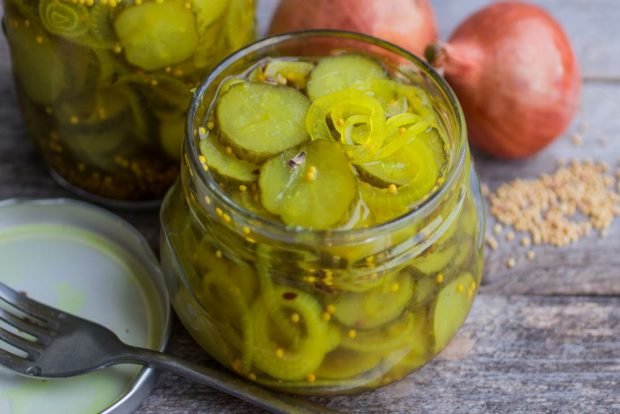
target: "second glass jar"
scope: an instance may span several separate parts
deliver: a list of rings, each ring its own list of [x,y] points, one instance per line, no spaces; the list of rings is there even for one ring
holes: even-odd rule
[[[191,92],[219,60],[255,38],[255,0],[94,0],[86,1],[52,0],[3,0],[5,14],[3,24],[10,48],[19,102],[26,125],[54,175],[61,183],[90,198],[118,205],[156,204],[176,179],[184,132],[184,120],[191,98]]]

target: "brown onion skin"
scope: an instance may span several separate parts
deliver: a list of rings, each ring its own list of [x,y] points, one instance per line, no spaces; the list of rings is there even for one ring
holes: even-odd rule
[[[269,31],[270,35],[299,30],[312,29],[338,29],[364,33],[389,41],[408,50],[422,57],[425,46],[437,40],[437,26],[432,8],[428,0],[282,0],[276,11]]]
[[[438,64],[444,68],[444,76],[459,98],[465,114],[471,143],[488,154],[505,159],[516,159],[531,156],[547,146],[568,127],[578,108],[581,90],[581,80],[578,64],[569,41],[560,25],[543,8],[525,3],[511,1],[493,4],[472,15],[457,28],[441,51]]]

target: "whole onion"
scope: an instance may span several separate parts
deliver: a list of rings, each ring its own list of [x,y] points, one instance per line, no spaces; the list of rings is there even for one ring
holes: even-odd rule
[[[282,0],[277,8],[269,31],[272,35],[284,32],[307,29],[338,29],[364,33],[392,42],[418,55],[422,55],[426,46],[437,40],[437,28],[432,8],[428,0]]]
[[[542,8],[525,3],[511,1],[493,4],[470,16],[453,33],[447,44],[430,46],[426,51],[427,59],[436,66],[443,68],[445,78],[455,91],[463,107],[468,125],[470,140],[475,146],[492,155],[503,158],[521,158],[532,155],[545,147],[563,132],[568,127],[578,108],[581,86],[578,64],[569,41],[559,24]]]

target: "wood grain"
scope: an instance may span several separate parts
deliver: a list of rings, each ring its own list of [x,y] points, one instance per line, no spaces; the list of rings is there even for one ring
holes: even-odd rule
[[[529,263],[524,258],[526,250],[513,243],[502,243],[499,250],[487,253],[485,284],[466,325],[446,351],[418,372],[400,382],[377,391],[354,397],[340,397],[318,401],[347,412],[360,413],[477,413],[497,412],[524,413],[620,413],[620,222],[616,222],[607,238],[589,237],[567,248],[536,247],[537,259]],[[477,168],[482,179],[493,188],[515,177],[527,178],[552,171],[556,160],[575,157],[602,160],[616,166],[620,158],[620,118],[617,114],[620,89],[620,43],[613,40],[620,37],[620,8],[617,0],[539,0],[533,2],[547,8],[566,28],[581,62],[586,81],[580,114],[570,131],[539,155],[526,161],[498,162],[476,153]],[[74,197],[53,181],[24,131],[13,94],[8,50],[4,38],[0,35],[0,199],[16,197]],[[257,412],[253,407],[197,384],[193,384],[169,374],[162,374],[154,391],[137,412],[141,414],[222,413]],[[440,25],[442,38],[446,38],[460,20],[489,0],[432,0]],[[170,353],[198,362],[211,363],[176,320],[169,348]],[[157,211],[130,212],[115,211],[138,228],[157,250],[159,228]],[[263,34],[277,0],[260,0],[259,23]],[[570,142],[570,135],[585,126],[583,146],[577,147]],[[509,270],[504,264],[509,257],[517,257],[517,266]],[[605,147],[598,142],[603,136],[609,141]]]
[[[340,397],[316,400],[334,408],[353,413],[520,413],[549,412],[576,413],[592,413],[619,412],[620,406],[620,298],[547,297],[482,295],[478,299],[464,327],[446,350],[437,358],[419,371],[399,382],[379,390],[352,397]],[[146,400],[139,412],[144,414],[193,412],[234,413],[255,412],[252,408],[225,396],[219,396],[203,386],[188,383],[170,375],[162,375],[153,395]],[[174,402],[162,396],[173,391],[179,393]],[[174,347],[181,345],[175,335]],[[184,351],[192,345],[183,343]]]

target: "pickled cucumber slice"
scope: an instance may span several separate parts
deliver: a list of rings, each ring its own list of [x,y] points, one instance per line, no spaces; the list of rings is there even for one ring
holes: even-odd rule
[[[333,302],[336,310],[334,315],[337,320],[348,327],[363,329],[372,329],[385,324],[399,317],[406,309],[410,303],[414,293],[414,284],[413,279],[408,272],[404,271],[385,278],[385,283],[374,289],[361,293],[350,292],[343,294]]]
[[[252,319],[256,334],[254,339],[253,348],[255,355],[254,364],[256,368],[276,379],[294,381],[303,379],[309,374],[315,372],[320,365],[325,355],[334,346],[329,334],[329,324],[320,318],[321,312],[320,304],[308,293],[293,288],[281,286],[274,286],[273,295],[265,296],[256,302],[251,311]],[[281,332],[283,330],[296,330],[300,339],[295,343],[282,343],[283,339],[292,335]],[[290,322],[288,315],[293,312],[300,316],[297,323]],[[280,314],[280,317],[273,317],[272,314]]]
[[[114,22],[114,29],[124,50],[125,56],[128,62],[145,70],[155,70],[179,63],[191,57],[198,43],[198,37],[195,18],[193,12],[185,7],[183,1],[167,1],[165,2],[151,2],[126,8],[119,15]]]
[[[266,162],[260,170],[259,186],[264,207],[273,214],[280,215],[285,224],[318,229],[329,229],[341,220],[350,207],[356,195],[356,180],[351,169],[348,159],[340,145],[323,140],[319,140],[295,149],[286,151]]]
[[[44,105],[50,105],[58,98],[67,84],[66,68],[52,40],[45,35],[43,31],[34,25],[29,28],[24,25],[15,26],[7,23],[5,27],[12,54],[13,69],[18,82],[24,91],[34,102]]]
[[[255,39],[256,35],[255,20],[255,0],[229,0],[229,6],[225,18],[224,17],[226,38],[229,47],[222,51],[223,56],[231,50],[236,50]]]
[[[229,0],[191,0],[192,5],[197,17],[198,28],[201,32],[222,16],[226,10]]]
[[[326,379],[351,379],[375,368],[381,361],[381,355],[373,352],[366,353],[362,353],[340,348],[326,355],[320,367],[316,373],[317,378]]]
[[[227,273],[213,271],[206,274],[203,279],[203,286],[204,308],[206,312],[227,344],[233,347],[242,357],[242,369],[248,370],[252,362],[254,353],[253,345],[256,333],[248,304],[239,287],[235,286],[230,279]]]
[[[359,352],[370,353],[385,355],[397,350],[410,347],[417,327],[424,320],[418,321],[413,313],[406,313],[404,316],[386,326],[371,330],[357,330],[355,337],[343,334],[341,347],[347,349]]]
[[[259,167],[247,161],[238,159],[233,155],[231,150],[229,155],[226,150],[216,143],[212,137],[200,140],[200,149],[202,154],[206,159],[208,167],[213,169],[219,174],[225,177],[238,181],[247,183],[256,181],[258,178],[258,171]]]
[[[307,94],[313,101],[323,96],[350,88],[359,83],[366,82],[371,79],[386,79],[387,75],[384,69],[375,61],[363,56],[351,54],[345,54],[321,59],[317,65],[311,73],[307,86]]]
[[[199,22],[199,43],[195,49],[192,61],[196,68],[206,68],[215,64],[217,61],[223,54],[226,49],[226,39],[223,35],[225,24],[225,19],[221,17],[205,26]],[[211,3],[209,0],[205,3]],[[214,2],[218,3],[219,1]]]
[[[88,97],[88,102],[82,99],[64,102],[58,109],[58,115],[60,135],[67,148],[76,158],[96,167],[106,170],[110,170],[118,167],[114,162],[115,155],[127,155],[133,152],[140,141],[137,136],[139,130],[138,123],[143,121],[145,116],[143,110],[134,106],[131,101],[135,98],[131,90],[121,86],[100,88],[94,92],[92,97]]]
[[[411,265],[426,275],[433,275],[444,270],[455,256],[457,252],[457,246],[451,245],[437,251],[433,251],[412,261]]]
[[[154,74],[128,73],[120,77],[118,83],[126,83],[136,87],[148,102],[151,109],[156,113],[162,115],[184,114],[188,108],[191,98],[191,87],[181,80],[165,74]]]
[[[460,327],[464,322],[467,316],[471,306],[476,285],[475,280],[470,273],[464,273],[445,286],[438,294],[433,313],[433,333],[435,341],[435,349],[437,353],[444,348]]]
[[[160,120],[159,134],[160,132],[160,145],[166,155],[176,161],[180,161],[185,132],[185,116],[172,116],[170,117],[162,117]]]
[[[304,126],[305,116],[310,104],[308,99],[301,93],[293,88],[246,82],[240,82],[230,87],[220,98],[217,107],[217,120],[222,131],[232,144],[244,150],[262,157],[271,156],[298,145],[306,141],[309,138]]]

